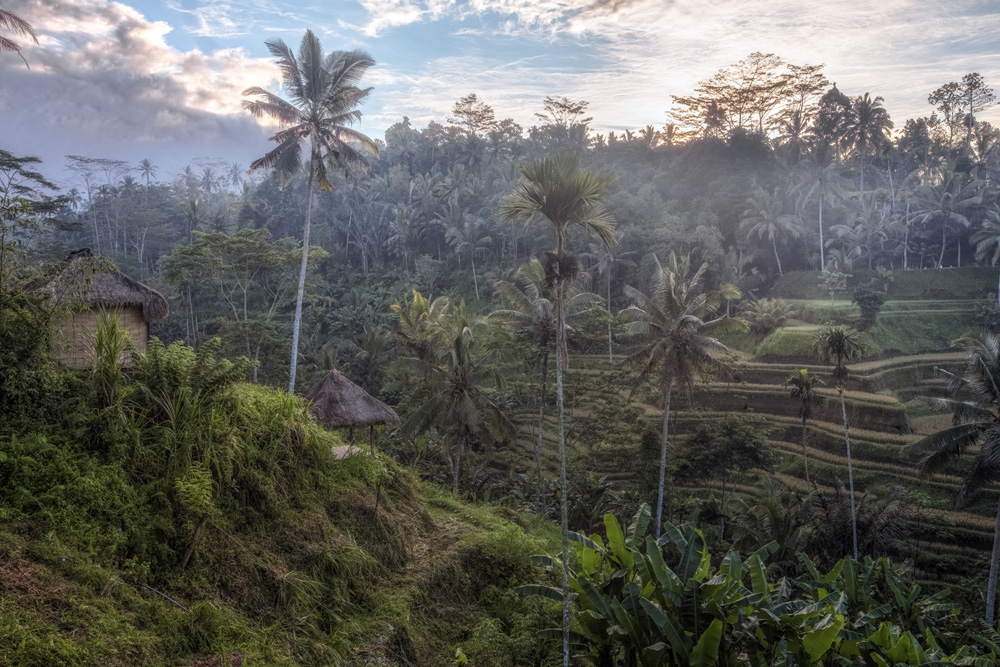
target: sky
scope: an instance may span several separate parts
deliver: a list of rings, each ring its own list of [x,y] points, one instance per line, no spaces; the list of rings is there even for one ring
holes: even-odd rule
[[[40,43],[23,45],[28,67],[12,53],[0,54],[0,149],[44,158],[43,172],[55,176],[69,154],[120,159],[133,163],[147,156],[160,167],[160,179],[196,158],[216,158],[245,165],[268,150],[269,128],[260,126],[241,109],[241,91],[254,84],[279,92],[280,76],[263,42],[277,37],[296,47],[306,28],[314,30],[326,50],[363,48],[378,62],[365,79],[374,89],[358,129],[376,138],[405,115],[419,128],[431,120],[443,121],[455,100],[472,91],[495,109],[498,118],[511,117],[527,128],[548,94],[588,100],[596,132],[664,124],[671,95],[689,94],[698,81],[756,51],[775,54],[793,64],[826,64],[824,72],[845,94],[880,94],[899,128],[907,118],[930,113],[926,95],[939,86],[976,70],[1000,92],[1000,2],[993,0],[691,0],[185,0],[111,2],[107,0],[0,0],[0,6],[30,22],[40,34]],[[1000,107],[982,117],[1000,123]]]

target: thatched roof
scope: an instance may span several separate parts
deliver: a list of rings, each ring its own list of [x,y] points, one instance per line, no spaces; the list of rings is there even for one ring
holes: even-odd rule
[[[53,305],[88,306],[94,308],[112,308],[131,307],[141,309],[146,321],[160,320],[169,314],[169,303],[159,292],[125,275],[110,260],[93,255],[89,249],[82,249],[70,254],[57,271],[38,291],[51,296]]]
[[[399,423],[399,417],[389,406],[375,398],[334,369],[304,395],[311,403],[311,411],[318,421],[329,428],[344,428]]]

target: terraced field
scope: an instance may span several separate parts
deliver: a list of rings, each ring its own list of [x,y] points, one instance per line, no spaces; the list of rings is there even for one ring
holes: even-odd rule
[[[976,290],[975,281],[963,272],[959,300],[907,298],[889,302],[872,332],[873,356],[850,367],[847,400],[857,492],[881,497],[899,485],[918,501],[914,520],[919,537],[910,541],[919,579],[966,586],[986,577],[998,491],[987,491],[972,505],[957,511],[951,503],[960,480],[961,467],[924,479],[903,455],[903,447],[951,423],[948,415],[935,414],[911,401],[915,396],[944,395],[947,383],[939,369],[960,371],[966,354],[948,348],[948,341],[970,327],[977,302],[969,298]],[[773,429],[769,437],[781,459],[773,477],[793,488],[806,490],[801,446],[802,428],[797,402],[790,399],[784,384],[789,375],[802,367],[828,382],[805,430],[812,481],[819,492],[832,495],[838,479],[846,481],[847,473],[840,405],[828,367],[818,364],[811,354],[811,333],[825,321],[851,321],[853,316],[849,302],[815,300],[795,302],[802,317],[762,341],[728,340],[739,351],[732,377],[699,383],[692,402],[676,401],[670,430],[676,441],[684,438],[702,423],[728,414],[750,412],[764,416]],[[634,387],[629,371],[601,356],[574,357],[566,382],[567,427],[576,463],[625,489],[657,465],[640,447],[642,431],[659,426],[662,415],[657,392],[649,387]],[[508,465],[526,468],[532,459],[536,416],[523,415],[520,440],[509,453]],[[554,478],[557,471],[555,418],[546,419],[544,449],[546,474]],[[751,474],[729,486],[730,492],[749,498],[763,493]],[[683,494],[704,495],[719,487],[678,479],[674,482]],[[995,272],[975,271],[973,278],[995,285]],[[936,293],[948,290],[946,282]]]

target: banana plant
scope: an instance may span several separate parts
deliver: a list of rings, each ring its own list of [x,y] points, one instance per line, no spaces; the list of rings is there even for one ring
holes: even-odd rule
[[[744,559],[737,551],[728,552],[715,566],[703,534],[694,524],[666,525],[659,540],[647,535],[651,511],[644,505],[625,529],[611,513],[604,517],[605,536],[574,533],[575,569],[568,569],[573,617],[571,644],[578,660],[600,667],[629,666],[658,667],[757,666],[858,665],[874,666],[963,664],[1000,665],[999,635],[982,622],[962,616],[958,605],[948,600],[948,590],[922,597],[920,584],[906,584],[901,572],[885,558],[858,563],[849,557],[838,562],[830,571],[822,574],[808,556],[799,554],[800,575],[769,582],[766,561],[779,547],[774,541]],[[523,595],[540,595],[562,603],[561,589],[536,584],[518,588]],[[560,576],[565,564],[549,556],[534,556],[534,560]],[[561,640],[562,629],[540,631],[540,639]]]

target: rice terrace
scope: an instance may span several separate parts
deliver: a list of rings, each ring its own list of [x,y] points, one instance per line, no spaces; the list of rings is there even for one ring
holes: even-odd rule
[[[513,666],[613,667],[1000,666],[1000,105],[1000,6],[962,0],[947,5],[637,0],[346,0],[330,3],[115,0],[0,0],[0,667]]]

